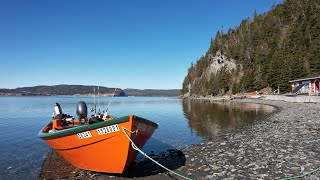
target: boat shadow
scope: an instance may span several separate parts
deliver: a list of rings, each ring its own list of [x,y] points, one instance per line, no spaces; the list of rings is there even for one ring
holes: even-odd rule
[[[131,165],[121,176],[132,178],[135,177],[141,177],[155,175],[161,173],[169,172],[168,171],[148,159],[145,159],[145,160],[137,162],[132,163]],[[170,149],[166,151],[168,152],[164,152],[158,155],[151,155],[151,157],[162,165],[171,170],[174,170],[185,165],[186,159],[182,151],[181,151],[177,149]]]
[[[146,146],[143,150],[146,152],[149,152],[147,155],[162,165],[171,170],[177,169],[185,165],[186,162],[186,158],[184,154],[181,150],[177,149],[172,146],[158,140],[151,138]],[[134,161],[123,174],[117,174],[116,176],[129,178],[142,177],[154,175],[169,172],[153,162],[141,154],[139,154]],[[100,174],[105,174],[104,172]]]

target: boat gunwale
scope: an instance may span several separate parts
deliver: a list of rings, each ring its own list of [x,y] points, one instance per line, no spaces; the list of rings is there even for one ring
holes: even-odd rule
[[[125,122],[129,121],[129,116],[124,116],[122,117],[107,121],[104,121],[92,124],[69,128],[62,130],[57,131],[52,133],[47,133],[43,132],[43,129],[48,126],[49,125],[47,125],[39,131],[38,136],[43,139],[52,139],[61,137],[78,133],[95,129],[102,127]],[[151,121],[138,116],[133,116],[135,117],[134,119],[138,121],[145,122],[152,125],[153,126],[158,127],[158,124],[155,123]]]

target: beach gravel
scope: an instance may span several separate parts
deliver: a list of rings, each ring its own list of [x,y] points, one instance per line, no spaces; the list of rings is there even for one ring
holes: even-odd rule
[[[232,101],[236,102],[259,103],[275,106],[277,110],[268,116],[257,120],[252,124],[240,129],[234,130],[228,133],[213,137],[200,144],[190,146],[183,149],[169,151],[154,157],[162,163],[166,164],[176,172],[193,179],[278,179],[301,176],[320,168],[320,103],[293,103],[278,101],[271,101],[256,99],[237,99]],[[164,170],[147,160],[134,163],[129,169],[127,173],[121,176],[93,172],[81,170],[76,174],[72,174],[68,179],[127,179],[131,178],[140,179],[182,179],[177,176]],[[306,179],[320,180],[320,170],[302,177]],[[38,178],[43,179],[51,178],[43,176],[49,167],[44,166]]]

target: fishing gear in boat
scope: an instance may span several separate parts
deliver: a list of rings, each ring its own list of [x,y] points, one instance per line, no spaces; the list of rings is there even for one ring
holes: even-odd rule
[[[99,107],[98,114],[101,114],[100,109],[101,109],[100,102],[100,98],[99,89],[99,85],[98,88],[98,105]]]
[[[117,88],[115,88],[113,94],[110,99],[107,107],[105,111],[107,114],[108,108],[109,108],[113,98],[115,95]]]
[[[110,116],[109,116],[107,112],[108,112],[108,108],[109,108],[113,98],[115,95],[115,91],[116,93],[117,88],[115,88],[112,96],[111,97],[107,107],[103,114],[103,118],[101,119],[106,120],[110,120],[114,119]]]
[[[95,98],[96,100],[95,95],[96,95],[95,90],[95,85],[93,85],[94,95],[94,107],[92,107],[91,112],[95,112],[93,113],[96,114],[96,102]]]

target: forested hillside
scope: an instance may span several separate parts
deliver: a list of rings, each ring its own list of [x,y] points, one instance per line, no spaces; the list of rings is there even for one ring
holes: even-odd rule
[[[0,96],[54,96],[58,95],[79,96],[93,96],[95,91],[95,95],[98,95],[98,86],[72,85],[56,85],[54,86],[41,86],[27,87],[23,87],[12,89],[0,89]],[[159,97],[167,97],[178,96],[180,89],[169,89],[165,90],[157,89],[146,89],[142,90],[136,89],[122,89],[118,88],[114,91],[114,88],[99,86],[99,94],[102,96],[113,96],[113,93],[115,92],[115,96],[145,96],[152,97],[150,96]]]
[[[188,69],[188,73],[184,80],[181,94],[188,96],[196,95],[197,96],[218,95],[259,90],[269,86],[273,89],[280,87],[280,92],[286,92],[290,91],[290,85],[289,80],[306,76],[320,74],[320,0],[287,0],[280,4],[272,7],[267,13],[261,14],[254,13],[253,19],[248,18],[242,21],[239,26],[233,29],[229,29],[228,32],[218,31],[214,39],[211,40],[210,47],[206,54],[199,59]],[[224,67],[224,62],[231,62],[236,64],[232,69]],[[221,65],[216,72],[212,70],[214,61]]]
[[[54,86],[42,86],[28,87],[24,87],[13,89],[0,89],[0,95],[12,94],[13,95],[31,96],[52,95],[93,95],[94,93],[94,87],[96,95],[98,92],[97,86],[93,86],[73,85],[56,85]],[[101,94],[108,95],[112,96],[115,88],[111,88],[100,86],[99,89],[99,93]],[[117,89],[116,93],[115,91],[115,96],[125,96],[125,94],[122,89]]]

